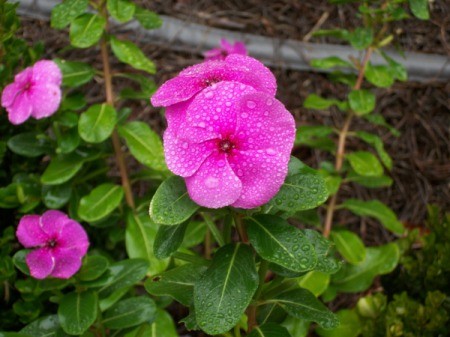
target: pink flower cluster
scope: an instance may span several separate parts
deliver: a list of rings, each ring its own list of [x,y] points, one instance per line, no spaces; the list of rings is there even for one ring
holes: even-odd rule
[[[244,43],[240,41],[238,41],[232,44],[225,39],[221,39],[220,46],[219,48],[215,48],[207,51],[203,54],[206,61],[213,60],[223,60],[229,55],[234,54],[247,55],[247,51],[246,47]]]
[[[275,97],[276,89],[276,81],[270,70],[254,58],[233,53],[222,60],[207,61],[183,70],[179,75],[163,84],[151,99],[152,105],[166,107],[166,115],[168,127],[164,134],[164,146],[166,159],[169,169],[177,175],[184,177],[190,197],[199,205],[211,208],[217,208],[229,205],[240,208],[253,208],[265,204],[277,193],[283,182],[287,173],[287,167],[295,136],[295,123],[293,117]]]
[[[86,254],[89,246],[89,241],[86,233],[81,225],[60,211],[52,210],[45,212],[42,216],[36,215],[27,215],[23,216],[19,223],[16,234],[19,241],[25,248],[36,248],[26,256],[26,262],[30,270],[31,276],[38,279],[43,279],[49,276],[65,279],[69,278],[77,272],[81,266],[82,257]]]
[[[61,99],[61,91],[60,87],[62,79],[62,74],[55,62],[47,60],[42,60],[37,62],[34,66],[27,68],[15,76],[14,82],[6,86],[3,91],[1,99],[1,105],[7,110],[9,119],[12,124],[22,124],[31,116],[37,119],[45,118],[51,115],[58,109]]]

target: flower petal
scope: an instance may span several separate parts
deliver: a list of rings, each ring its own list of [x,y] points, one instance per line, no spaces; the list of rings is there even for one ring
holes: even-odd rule
[[[260,206],[268,202],[279,190],[284,181],[287,174],[289,157],[290,152],[282,152],[271,150],[236,151],[229,158],[230,166],[239,178],[242,184],[242,191],[240,197],[231,205],[234,207],[250,209]]]
[[[39,248],[29,253],[26,257],[26,262],[30,270],[30,275],[37,279],[43,279],[50,275],[53,270],[55,263],[55,261],[51,253],[50,249],[46,248]]]
[[[269,95],[260,92],[247,95],[240,101],[239,111],[237,115],[237,127],[236,132],[237,142],[240,151],[263,149],[267,150],[271,149],[277,152],[285,154],[289,154],[292,149],[295,137],[295,122],[293,116],[285,108],[282,103]]]
[[[168,124],[168,128],[172,128],[176,135],[177,132],[185,121],[186,113],[187,109],[193,100],[191,99],[188,100],[183,102],[168,106],[166,109],[165,114],[167,121]]]
[[[59,87],[51,83],[41,83],[37,84],[33,84],[28,91],[28,96],[31,104],[33,108],[32,112],[32,116],[37,119],[45,118],[51,115],[58,109],[61,99],[61,91]]]
[[[56,278],[67,279],[74,275],[80,268],[82,263],[82,257],[76,249],[54,249],[55,265],[53,270],[50,275]]]
[[[21,86],[21,87],[25,87],[29,84],[31,83],[32,75],[32,67],[28,67],[16,75],[15,74],[14,82]]]
[[[50,238],[54,239],[58,239],[62,230],[66,223],[69,218],[66,214],[60,211],[54,210],[51,210],[44,212],[40,219],[40,224],[42,229]]]
[[[16,235],[20,243],[26,248],[30,248],[45,245],[48,239],[48,235],[41,229],[39,220],[41,216],[37,215],[24,215],[21,219],[17,228]]]
[[[1,105],[5,108],[7,108],[11,106],[14,102],[16,98],[20,93],[22,91],[23,87],[17,83],[16,84],[15,82],[10,84],[5,87],[2,93],[1,101]]]
[[[242,188],[242,184],[229,165],[225,154],[221,154],[217,153],[212,155],[206,159],[194,175],[185,179],[189,195],[195,202],[202,206],[210,208],[220,208],[231,204],[237,200],[241,193]]]
[[[161,86],[151,98],[151,102],[154,107],[159,107],[161,106],[166,107],[178,103],[185,101],[194,96],[198,92],[202,90],[205,86],[201,77],[188,77],[178,76],[174,78],[169,80],[163,84]]]
[[[32,112],[32,106],[28,97],[27,92],[22,92],[17,95],[12,105],[6,109],[8,112],[8,117],[10,122],[15,125],[21,124],[27,120],[30,116]]]
[[[42,60],[37,62],[36,62],[32,68],[32,80],[34,84],[39,83],[39,84],[48,83],[53,84],[60,87],[62,80],[62,73],[60,69],[54,61],[48,60]]]
[[[170,127],[165,132],[163,136],[165,157],[168,168],[175,174],[184,177],[190,176],[196,172],[205,159],[211,155],[212,151],[216,148],[214,139],[200,143],[191,143],[185,140],[179,139],[175,133],[175,129]]]
[[[89,244],[89,240],[85,230],[79,223],[71,219],[65,220],[65,224],[60,233],[59,238],[57,242],[57,247],[61,249],[71,249],[77,252],[79,256],[84,256],[88,250]],[[56,253],[55,255],[56,259],[57,257]]]

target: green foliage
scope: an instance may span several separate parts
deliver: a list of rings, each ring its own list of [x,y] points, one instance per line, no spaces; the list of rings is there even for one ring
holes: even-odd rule
[[[106,24],[106,20],[102,17],[98,15],[94,14],[87,13],[78,17],[71,23],[70,30],[70,39],[71,43],[74,47],[81,48],[87,48],[92,46],[98,42],[103,33]]]
[[[65,0],[53,8],[51,16],[51,25],[53,28],[60,29],[64,28],[71,23],[79,16],[83,14],[87,10],[89,1],[87,0]]]
[[[84,292],[73,292],[65,295],[61,300],[58,310],[58,317],[63,330],[70,335],[81,335],[93,324],[97,317],[97,307],[98,303],[97,293],[89,290]]]
[[[111,44],[112,50],[117,58],[122,62],[127,64],[131,66],[136,69],[145,71],[151,74],[154,74],[156,70],[154,63],[145,56],[138,46],[133,43],[129,41],[123,41],[113,37],[111,39]]]
[[[114,184],[107,183],[98,186],[92,190],[90,194],[82,198],[79,205],[78,214],[82,219],[88,222],[94,222],[103,219],[116,209],[120,204],[124,196],[124,192],[121,186],[114,185]]]
[[[105,103],[103,104],[97,104],[93,105],[86,111],[81,114],[78,125],[78,131],[81,138],[88,143],[99,143],[107,139],[113,132],[117,119],[117,113],[113,107]]]

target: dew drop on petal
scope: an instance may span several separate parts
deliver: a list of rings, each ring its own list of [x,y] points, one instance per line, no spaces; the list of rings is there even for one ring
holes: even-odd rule
[[[206,187],[211,188],[211,189],[216,188],[219,184],[219,180],[217,178],[213,177],[208,177],[207,179],[206,177],[204,184],[205,182]]]
[[[271,106],[273,103],[273,99],[272,98],[268,98],[266,101],[266,105],[269,106]]]
[[[219,160],[217,163],[218,166],[220,167],[224,167],[225,165],[225,161],[223,160]]]
[[[186,149],[190,146],[189,145],[187,142],[184,142],[182,145],[183,148]]]
[[[248,116],[248,114],[244,112],[244,113],[241,114],[242,119],[243,118],[247,118]]]
[[[209,91],[206,93],[205,92],[205,97],[210,99],[214,96],[213,92]]]
[[[246,104],[248,108],[253,109],[256,107],[256,103],[254,101],[249,100]]]
[[[271,156],[276,155],[277,151],[272,148],[268,148],[266,151],[267,154]]]
[[[198,126],[202,128],[206,128],[204,127],[206,126],[204,122],[200,122],[199,124],[198,122]]]

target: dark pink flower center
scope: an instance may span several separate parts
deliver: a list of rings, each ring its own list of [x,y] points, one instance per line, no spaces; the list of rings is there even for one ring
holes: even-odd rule
[[[225,140],[220,140],[218,143],[218,147],[221,152],[228,154],[235,148],[235,144],[228,139],[223,139]]]
[[[55,248],[57,245],[57,241],[56,239],[52,239],[47,242],[47,247],[51,248]]]
[[[222,80],[218,77],[217,76],[209,78],[208,78],[204,80],[204,86],[207,87],[211,86],[216,83],[220,82]]]

